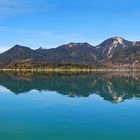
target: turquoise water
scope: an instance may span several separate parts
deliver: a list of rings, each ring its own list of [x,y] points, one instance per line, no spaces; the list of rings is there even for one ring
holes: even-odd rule
[[[0,73],[0,140],[27,140],[25,139],[34,140],[104,140],[102,139],[111,140],[125,140],[123,139],[131,140],[140,140],[140,99],[139,101],[140,93],[140,79],[139,75],[111,75],[105,74],[71,75],[50,75],[14,74]]]

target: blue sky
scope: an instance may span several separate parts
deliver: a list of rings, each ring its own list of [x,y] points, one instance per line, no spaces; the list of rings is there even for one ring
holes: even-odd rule
[[[0,0],[0,52],[1,52],[17,44],[28,46],[32,48],[36,48],[40,47],[47,48],[56,47],[62,44],[73,42],[88,42],[95,45],[108,38],[114,36],[121,36],[129,40],[140,40],[140,0]]]

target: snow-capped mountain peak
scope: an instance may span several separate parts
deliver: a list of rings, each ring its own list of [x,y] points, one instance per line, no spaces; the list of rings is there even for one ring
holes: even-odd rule
[[[117,44],[123,44],[123,41],[124,39],[120,37],[114,37],[113,40],[114,38],[114,42],[112,42],[116,45]]]
[[[133,42],[128,41],[124,39],[121,37],[115,36],[117,37],[113,37],[106,40],[99,45],[97,47],[98,51],[100,52],[102,56],[109,57],[109,58],[113,56],[113,54],[114,54],[122,49],[127,48],[133,46]]]

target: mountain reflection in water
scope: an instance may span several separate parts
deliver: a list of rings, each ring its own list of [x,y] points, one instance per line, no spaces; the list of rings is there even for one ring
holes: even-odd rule
[[[37,73],[39,74],[31,73],[22,73],[24,72],[18,73],[15,72],[11,73],[1,72],[0,75],[0,85],[4,87],[5,87],[11,91],[16,94],[25,93],[29,92],[31,90],[46,91],[44,90],[55,91],[60,94],[69,96],[70,97],[87,97],[93,94],[97,94],[101,96],[105,100],[116,103],[121,102],[122,102],[127,99],[135,98],[139,98],[140,96],[140,74],[136,73],[124,74],[110,73],[106,73],[78,74],[45,74]]]

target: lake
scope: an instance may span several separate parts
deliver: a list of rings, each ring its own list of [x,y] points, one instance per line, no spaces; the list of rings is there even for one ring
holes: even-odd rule
[[[1,72],[0,75],[0,140],[49,140],[125,140],[123,139],[132,140],[140,140],[140,73],[112,73],[114,72],[106,73],[78,74],[43,74],[16,72],[5,73],[7,72]]]

